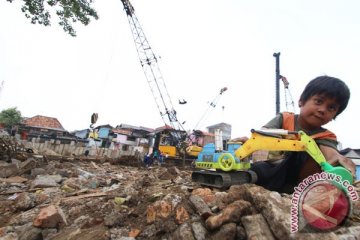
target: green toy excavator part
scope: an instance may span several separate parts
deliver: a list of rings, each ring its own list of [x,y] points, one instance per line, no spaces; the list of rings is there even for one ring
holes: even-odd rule
[[[343,167],[338,166],[336,167],[333,166],[327,162],[324,156],[316,143],[314,139],[309,136],[302,131],[299,131],[300,136],[303,143],[306,144],[306,151],[320,166],[322,170],[323,171],[329,173],[335,174],[341,177],[343,182],[347,181],[351,184],[353,183],[353,179],[352,174],[348,170]]]

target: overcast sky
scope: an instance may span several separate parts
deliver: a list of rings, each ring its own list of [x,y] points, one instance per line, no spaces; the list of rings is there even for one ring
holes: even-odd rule
[[[360,61],[360,2],[356,0],[296,0],[255,0],[251,1],[237,0],[172,0],[131,0],[132,5],[154,52],[161,57],[160,67],[179,119],[186,122],[185,129],[193,129],[222,87],[229,87],[200,128],[221,122],[232,124],[232,137],[249,136],[251,128],[259,128],[275,116],[275,63],[274,52],[281,52],[280,60],[281,74],[287,77],[298,114],[297,101],[304,87],[311,79],[324,74],[340,78],[348,84],[352,93],[348,108],[334,121],[325,126],[336,133],[344,148],[360,148],[358,120],[360,81],[359,65]],[[163,124],[140,65],[128,22],[120,0],[102,0],[95,3],[100,19],[87,26],[76,25],[77,37],[73,38],[64,32],[57,24],[57,18],[53,16],[51,28],[30,24],[20,10],[20,0],[12,3],[2,0],[0,6],[0,83],[4,82],[0,97],[0,110],[17,107],[25,117],[41,115],[57,118],[68,131],[88,128],[91,114],[96,111],[99,115],[98,124],[109,124],[115,126],[121,123],[156,128]],[[285,111],[284,90],[281,83],[281,111]],[[187,105],[177,105],[178,99],[186,99]]]

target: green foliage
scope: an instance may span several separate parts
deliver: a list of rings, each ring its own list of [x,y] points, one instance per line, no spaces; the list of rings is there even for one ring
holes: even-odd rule
[[[25,16],[30,19],[32,24],[40,24],[46,26],[51,26],[50,21],[51,15],[48,9],[53,8],[59,18],[59,23],[63,28],[63,30],[72,36],[76,36],[76,32],[72,25],[72,23],[79,21],[84,25],[88,25],[91,17],[97,20],[98,18],[97,12],[90,6],[95,0],[46,0],[48,1],[40,0],[22,0],[24,3],[21,9]],[[13,2],[13,0],[6,0],[10,2]]]
[[[18,108],[15,107],[13,108],[9,108],[4,110],[0,112],[0,123],[5,125],[6,128],[11,128],[11,127],[20,123],[22,119],[21,112],[16,109]]]

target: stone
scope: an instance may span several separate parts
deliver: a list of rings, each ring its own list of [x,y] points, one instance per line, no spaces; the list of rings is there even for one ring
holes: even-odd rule
[[[42,229],[42,236],[44,240],[52,239],[52,237],[56,235],[58,232],[56,228],[48,228],[46,229]]]
[[[181,173],[179,169],[177,167],[173,166],[173,167],[168,168],[168,172],[172,174],[173,175],[180,175]]]
[[[249,199],[246,193],[247,193],[247,189],[253,185],[251,184],[242,184],[240,185],[232,185],[229,189],[227,193],[228,193],[225,200],[223,200],[227,203],[230,203],[241,199],[249,201]]]
[[[236,234],[236,240],[246,240],[247,238],[246,231],[244,227],[240,225],[237,225]]]
[[[263,215],[275,237],[279,239],[285,239],[289,238],[291,228],[290,219],[291,219],[290,212],[291,204],[291,200],[286,198],[282,198],[278,192],[272,192],[260,186],[252,185],[245,190],[245,198],[249,199],[252,204],[256,209],[260,213]]]
[[[38,176],[36,175],[41,175],[46,173],[46,170],[42,168],[33,168],[35,169],[31,169],[31,171],[30,175],[34,177]]]
[[[215,200],[215,196],[211,189],[207,188],[199,188],[194,190],[193,189],[192,195],[197,195],[201,197],[204,201],[205,203],[209,205],[210,204]]]
[[[213,215],[212,211],[202,198],[198,195],[191,195],[189,198],[190,204],[191,202],[196,211],[202,218],[204,220],[205,220],[209,217]]]
[[[36,167],[36,160],[33,158],[28,158],[27,160],[21,163],[19,167],[20,167],[22,173],[25,173]]]
[[[129,237],[135,238],[139,235],[141,231],[138,229],[131,229],[129,233]]]
[[[27,223],[32,222],[33,220],[39,212],[39,209],[37,208],[33,208],[29,210],[28,210],[17,215],[14,215],[10,220],[9,225],[23,225]]]
[[[65,216],[60,207],[57,207],[53,205],[49,206],[44,208],[40,210],[40,212],[34,220],[33,223],[34,226],[44,228],[49,228],[60,227],[68,224],[67,223]]]
[[[271,240],[275,239],[266,221],[262,215],[260,214],[254,214],[256,215],[251,215],[242,217],[241,220],[246,232],[247,238],[252,239],[266,239]]]
[[[156,231],[157,231],[155,226],[154,224],[150,224],[152,225],[148,225],[145,229],[143,229],[139,235],[139,237],[142,237],[146,239],[150,238],[156,235]]]
[[[35,204],[33,198],[29,193],[25,192],[21,193],[20,193],[15,200],[14,205],[15,203],[15,208],[19,210],[27,210],[35,206]]]
[[[246,215],[251,213],[251,205],[249,202],[242,200],[238,200],[230,204],[222,211],[218,215],[212,216],[207,219],[205,223],[207,229],[212,230],[217,229],[223,225],[223,224],[231,222],[238,223],[239,223],[242,216]]]
[[[1,166],[0,171],[0,178],[6,178],[8,177],[17,175],[19,173],[19,169],[18,164],[6,164],[8,165]]]
[[[172,234],[172,238],[178,240],[195,240],[195,238],[192,232],[192,228],[191,227],[188,223],[184,223]]]
[[[194,236],[196,240],[206,240],[206,236],[208,235],[208,232],[201,222],[193,222],[191,225]]]
[[[189,221],[189,214],[184,207],[181,206],[176,209],[176,216],[175,221],[180,225],[187,221],[188,219]]]
[[[4,178],[0,178],[0,182],[13,183],[24,183],[28,181],[28,180],[29,179],[18,176],[12,176],[14,177]]]
[[[336,234],[332,232],[320,233],[301,233],[297,232],[289,235],[288,239],[295,240],[338,240],[339,238]]]
[[[51,240],[65,240],[63,239],[70,240],[107,240],[109,239],[108,235],[108,228],[101,224],[98,225],[87,229],[80,229],[75,227],[69,228],[65,228],[65,229],[54,236],[52,236]]]
[[[2,237],[1,240],[19,240],[19,238],[17,234],[12,232],[10,233],[9,233]]]
[[[49,175],[38,175],[31,184],[31,188],[40,188],[53,187],[57,187],[58,185],[55,179]]]
[[[172,211],[172,206],[169,202],[161,200],[159,201],[157,201],[153,204],[148,206],[147,209],[147,223],[152,223],[158,218],[167,218],[170,214]]]
[[[35,240],[42,239],[42,232],[40,228],[34,227],[31,223],[23,226],[17,231],[18,235],[18,239],[21,240]]]
[[[104,218],[104,222],[105,226],[111,227],[118,226],[122,226],[122,223],[124,219],[124,216],[121,214],[117,213],[113,213],[109,215],[106,215]]]
[[[234,223],[228,223],[226,224],[225,224],[217,231],[211,235],[210,240],[220,240],[218,239],[225,240],[231,240],[235,239],[237,231],[236,224]]]

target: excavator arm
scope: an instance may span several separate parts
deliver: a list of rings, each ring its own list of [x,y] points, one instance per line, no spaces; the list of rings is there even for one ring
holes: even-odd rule
[[[250,170],[250,164],[247,157],[257,150],[282,151],[306,151],[320,166],[322,171],[335,174],[341,176],[342,181],[348,181],[351,185],[353,182],[353,177],[349,171],[342,167],[334,167],[328,163],[315,141],[303,131],[293,132],[281,129],[266,129],[264,130],[252,130],[252,135],[247,141],[234,152],[233,156],[229,153],[224,153],[213,162],[205,161],[199,159],[195,164],[196,167],[204,170],[202,170],[193,172],[192,177],[193,181],[198,182],[204,185],[208,186],[224,188],[234,184],[251,183],[256,183],[256,174]],[[217,171],[209,171],[206,169],[212,169]]]
[[[251,154],[255,151],[259,150],[282,151],[306,151],[319,165],[324,172],[333,173],[342,177],[342,181],[347,180],[350,184],[354,181],[351,173],[346,169],[342,167],[334,167],[326,161],[326,159],[318,146],[313,138],[312,138],[302,131],[296,132],[290,132],[286,130],[280,129],[270,129],[268,130],[264,130],[258,131],[252,130],[252,135],[250,139],[244,143],[245,144],[235,152],[235,156],[241,160],[245,158]],[[287,136],[291,135],[296,139],[292,139],[280,138],[271,136],[272,134],[276,134],[287,137]]]
[[[238,159],[242,160],[250,155],[254,152],[259,150],[280,151],[305,151],[308,145],[303,141],[299,140],[298,132],[294,132],[290,133],[297,139],[290,139],[282,138],[281,136],[289,135],[289,132],[287,130],[277,129],[272,129],[270,130],[264,130],[260,131],[252,130],[252,134],[250,138],[240,148],[236,150],[235,155]]]

